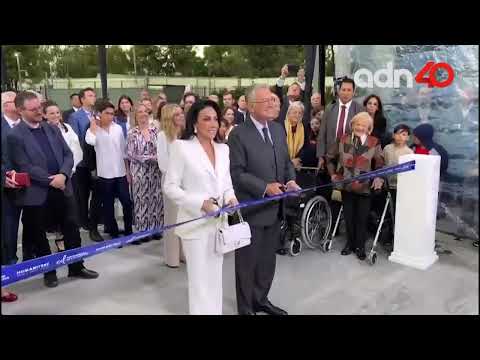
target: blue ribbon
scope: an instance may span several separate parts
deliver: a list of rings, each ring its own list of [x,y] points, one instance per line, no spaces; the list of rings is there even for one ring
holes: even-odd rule
[[[210,213],[203,216],[179,223],[164,226],[156,229],[139,232],[126,236],[83,247],[72,249],[30,260],[18,264],[7,266],[2,266],[2,272],[1,281],[2,287],[36,276],[79,261],[92,256],[126,245],[130,243],[175,227],[181,226],[205,218],[214,217],[226,212],[230,213],[243,208],[263,204],[272,201],[280,200],[289,196],[297,196],[303,193],[323,188],[340,185],[355,181],[362,181],[374,178],[396,174],[409,171],[415,169],[415,161],[410,161],[405,163],[365,173],[348,179],[295,191],[290,191],[274,196],[243,202],[233,207],[224,207],[215,212]]]

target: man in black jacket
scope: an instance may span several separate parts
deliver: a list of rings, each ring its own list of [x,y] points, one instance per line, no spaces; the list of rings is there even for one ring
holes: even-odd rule
[[[68,123],[70,115],[74,113],[79,110],[82,106],[79,95],[80,94],[74,93],[70,95],[70,99],[72,108],[63,112],[62,116],[64,123]]]

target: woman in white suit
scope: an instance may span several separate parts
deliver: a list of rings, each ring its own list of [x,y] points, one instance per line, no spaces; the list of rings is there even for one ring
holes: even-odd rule
[[[208,100],[194,103],[187,114],[186,129],[181,140],[177,140],[172,145],[164,187],[164,193],[178,206],[177,223],[196,218],[215,211],[221,206],[236,206],[238,202],[235,196],[230,175],[229,149],[227,145],[219,143],[218,137],[221,115],[220,109],[215,102]],[[221,224],[219,218],[210,217],[180,226],[175,228],[175,234],[181,238],[187,264],[189,307],[190,314],[198,314],[221,315],[223,298],[222,283],[222,275],[223,255],[215,252],[215,235],[218,228]]]

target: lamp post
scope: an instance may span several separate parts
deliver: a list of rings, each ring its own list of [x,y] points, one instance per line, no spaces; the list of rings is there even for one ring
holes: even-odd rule
[[[14,54],[16,58],[17,63],[18,77],[19,82],[20,90],[22,90],[22,85],[21,70],[19,56],[21,55],[17,52],[14,53]]]

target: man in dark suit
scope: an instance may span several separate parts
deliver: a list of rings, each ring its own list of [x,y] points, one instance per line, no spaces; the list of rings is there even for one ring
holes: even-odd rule
[[[55,215],[61,218],[60,223],[65,239],[66,250],[81,247],[81,240],[78,227],[75,221],[73,192],[70,180],[73,166],[73,155],[65,141],[59,129],[42,121],[42,107],[36,95],[28,92],[20,92],[15,99],[15,105],[22,119],[7,137],[7,143],[9,156],[13,170],[19,173],[28,173],[31,179],[31,186],[18,190],[15,199],[17,206],[23,207],[23,241],[33,243],[37,257],[51,255],[51,250],[46,236],[47,222],[47,216]],[[83,260],[69,265],[69,276],[89,279],[98,277],[97,273],[84,267]],[[44,273],[44,282],[47,287],[54,287],[58,285],[56,270]]]
[[[74,93],[70,95],[70,99],[72,108],[68,110],[64,111],[62,115],[64,123],[69,123],[69,119],[70,115],[78,111],[82,106],[79,95],[80,94]]]
[[[249,114],[244,124],[239,125],[231,134],[228,141],[230,149],[231,175],[236,196],[240,202],[281,194],[282,192],[300,189],[295,181],[295,172],[289,157],[284,129],[272,120],[276,116],[274,104],[274,97],[267,85],[256,85],[248,94],[248,106]],[[274,201],[265,204],[245,209],[242,214],[250,225],[252,234],[251,245],[237,250],[235,254],[236,289],[238,313],[242,315],[252,315],[260,311],[275,315],[286,315],[287,312],[273,305],[267,297],[275,274],[276,256],[280,234],[280,219],[282,215],[282,202]]]
[[[18,261],[17,254],[17,243],[19,223],[21,208],[15,205],[14,200],[16,184],[6,173],[12,170],[8,154],[7,141],[7,136],[11,131],[20,121],[14,102],[16,96],[15,92],[10,91],[1,93],[2,116],[1,123],[2,167],[2,186],[4,189],[2,200],[2,265],[13,265]],[[21,248],[25,251],[25,246]]]
[[[90,120],[93,115],[93,110],[96,100],[96,94],[93,88],[84,88],[79,94],[82,105],[81,109],[71,115],[69,121],[72,128],[78,137],[84,154],[83,160],[77,165],[76,174],[78,184],[77,199],[81,226],[89,230],[90,240],[99,242],[104,240],[98,231],[98,223],[100,222],[101,206],[101,198],[99,192],[99,185],[98,180],[91,174],[95,168],[95,153],[93,148],[85,142],[86,132],[90,125]],[[89,205],[90,193],[91,195],[90,207]]]
[[[235,122],[237,125],[245,122],[248,113],[248,109],[245,95],[243,95],[239,97],[238,102],[238,110],[235,115]]]
[[[333,146],[337,146],[340,138],[345,134],[351,132],[351,128],[350,123],[353,116],[362,111],[364,111],[362,106],[353,100],[353,98],[355,91],[355,80],[345,77],[341,80],[338,97],[339,97],[338,101],[327,109],[322,119],[317,142],[317,156],[319,159],[319,167],[323,169],[325,164],[325,160],[324,158],[328,150]]]

